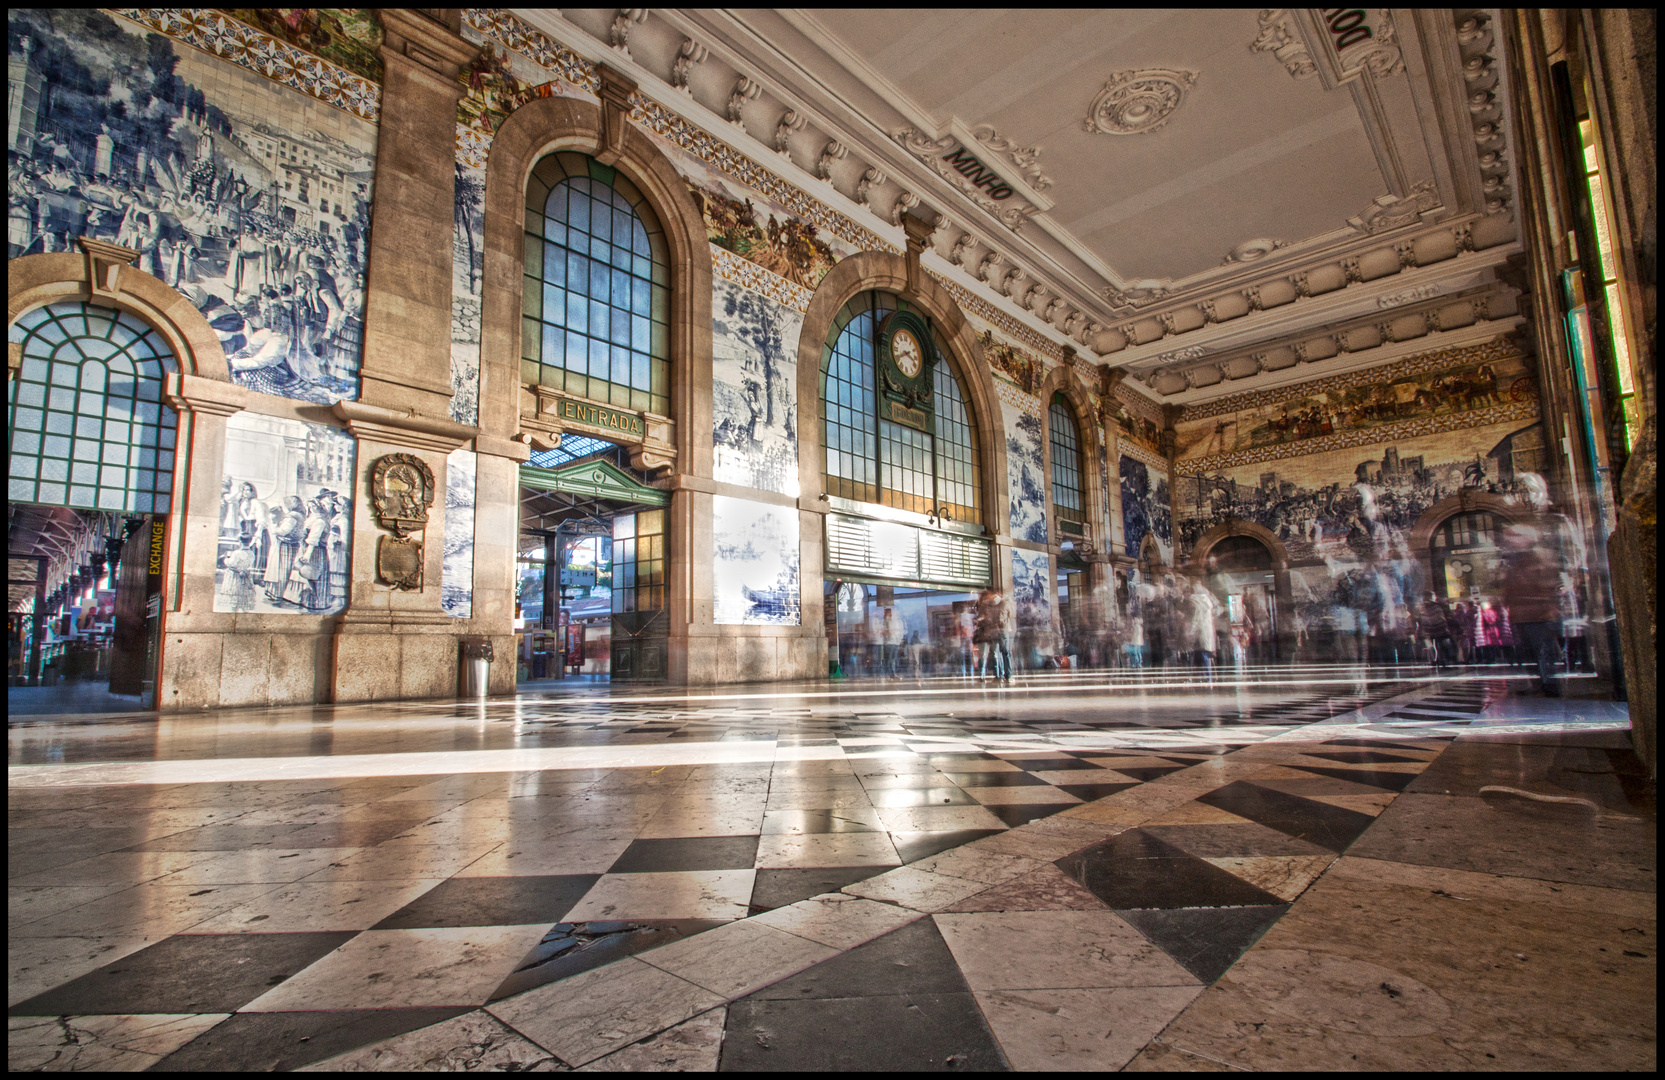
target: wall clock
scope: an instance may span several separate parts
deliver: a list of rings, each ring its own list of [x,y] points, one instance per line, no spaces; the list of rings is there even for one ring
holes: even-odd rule
[[[885,419],[928,432],[933,431],[934,397],[934,366],[938,359],[928,324],[922,317],[911,311],[895,311],[880,324],[879,334],[880,412]]]

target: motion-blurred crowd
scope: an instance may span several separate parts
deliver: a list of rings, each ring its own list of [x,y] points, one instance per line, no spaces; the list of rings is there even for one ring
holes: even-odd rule
[[[1529,669],[1545,694],[1560,694],[1559,672],[1592,667],[1581,603],[1586,554],[1575,525],[1550,507],[1547,485],[1537,475],[1525,475],[1496,542],[1487,574],[1449,581],[1444,591],[1431,586],[1428,564],[1411,553],[1401,531],[1378,520],[1368,484],[1360,484],[1362,543],[1339,540],[1321,553],[1330,588],[1295,599],[1270,569],[1248,575],[1207,556],[1199,567],[1124,568],[1098,588],[1062,585],[1057,621],[1044,605],[1018,602],[991,588],[972,598],[934,601],[873,589],[853,620],[841,615],[836,657],[843,675],[877,677],[962,676],[1006,680],[1016,671],[1082,668],[1182,667],[1210,677],[1222,666],[1236,671],[1261,665],[1324,663],[1433,666],[1510,665]]]

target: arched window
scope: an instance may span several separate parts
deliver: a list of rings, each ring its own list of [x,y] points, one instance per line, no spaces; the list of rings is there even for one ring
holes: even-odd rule
[[[892,311],[913,309],[890,293],[864,292],[848,302],[835,319],[824,348],[822,366],[824,482],[829,495],[929,514],[938,506],[953,520],[980,524],[980,471],[977,437],[965,403],[965,394],[945,343],[933,327],[933,342],[940,361],[934,368],[934,434],[881,418],[876,399],[879,326]]]
[[[1079,432],[1068,403],[1062,394],[1054,394],[1049,409],[1052,490],[1055,513],[1060,521],[1078,523],[1086,522],[1086,507],[1083,483],[1083,471]]]
[[[661,414],[669,412],[669,263],[665,238],[657,218],[641,192],[616,170],[577,153],[556,153],[543,158],[533,170],[527,189],[522,350],[523,380],[615,406]]]
[[[63,301],[29,311],[11,326],[8,340],[21,346],[22,364],[17,378],[10,383],[10,468],[8,498],[14,501],[133,513],[165,513],[170,509],[177,422],[176,412],[162,403],[163,375],[179,368],[162,335],[133,315],[82,301]]]

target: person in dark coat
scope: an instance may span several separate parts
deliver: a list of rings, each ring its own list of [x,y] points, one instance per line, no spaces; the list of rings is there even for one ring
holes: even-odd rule
[[[1559,696],[1562,690],[1554,678],[1554,669],[1560,665],[1561,603],[1561,581],[1557,561],[1541,539],[1539,530],[1531,526],[1513,524],[1505,532],[1506,568],[1503,591],[1505,604],[1516,640],[1523,645],[1529,663],[1535,661],[1541,689],[1546,696]]]

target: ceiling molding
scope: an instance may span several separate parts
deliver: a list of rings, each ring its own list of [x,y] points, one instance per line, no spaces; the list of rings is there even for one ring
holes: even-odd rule
[[[1042,166],[1032,135],[999,115],[952,115],[957,98],[903,91],[928,85],[878,51],[855,48],[864,38],[837,14],[791,10],[656,9],[624,26],[623,52],[609,11],[516,12],[584,54],[635,77],[647,96],[899,248],[898,217],[909,210],[939,225],[925,253],[942,276],[1057,348],[1088,346],[1111,364],[1145,375],[1156,366],[1221,362],[1290,336],[1321,333],[1335,322],[1459,293],[1520,247],[1507,214],[1515,185],[1507,147],[1506,78],[1490,36],[1503,30],[1488,11],[1370,10],[1362,19],[1372,33],[1347,43],[1313,11],[1283,11],[1248,17],[1239,49],[1264,52],[1302,87],[1270,120],[1267,161],[1282,162],[1317,138],[1313,96],[1347,90],[1353,107],[1338,111],[1347,132],[1364,132],[1354,157],[1377,166],[1337,174],[1339,180],[1383,194],[1337,213],[1334,227],[1309,236],[1311,214],[1294,230],[1278,232],[1275,218],[1247,224],[1199,269],[1175,280],[1128,278],[1055,218],[1056,179],[1080,193],[1081,147]],[[1168,116],[1189,117],[1193,105],[1229,118],[1212,65],[1165,49],[1141,70],[1119,56],[1097,104],[1115,110],[1113,88],[1137,86],[1127,75],[1169,74],[1169,92],[1153,86],[1118,134],[1159,131],[1151,141],[1103,136],[1120,147],[1157,147],[1168,136],[1199,137],[1194,124],[1162,125]],[[1047,87],[1046,42],[1035,42],[1020,64],[987,40],[999,19],[982,18],[960,35],[986,52],[991,72],[1020,77],[1000,99],[1009,103]],[[1215,216],[1269,209],[1255,192],[1230,193],[1208,203]],[[1191,208],[1170,199],[1152,220],[1182,227]],[[1283,369],[1249,376],[1249,382],[1290,377]],[[1058,49],[1071,49],[1067,31],[1059,30]],[[964,150],[976,164],[948,162]]]

